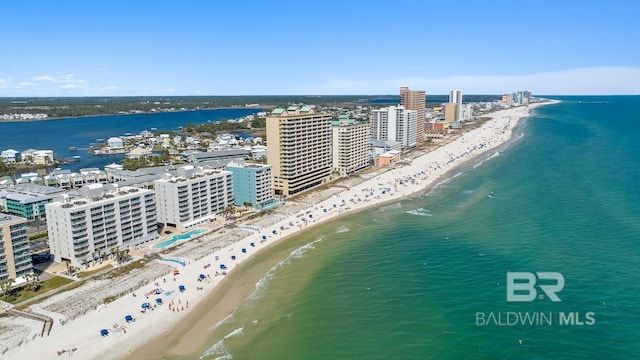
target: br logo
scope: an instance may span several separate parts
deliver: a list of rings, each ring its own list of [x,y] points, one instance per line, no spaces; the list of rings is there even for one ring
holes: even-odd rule
[[[552,302],[562,302],[556,293],[560,292],[563,288],[565,283],[563,275],[558,272],[538,272],[534,273],[528,272],[507,272],[507,302],[529,302],[534,301],[537,295],[536,285],[539,279],[543,284],[539,284],[537,287],[541,289]]]

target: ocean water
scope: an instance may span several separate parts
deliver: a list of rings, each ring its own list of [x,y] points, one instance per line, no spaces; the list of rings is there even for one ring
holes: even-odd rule
[[[538,108],[517,129],[515,141],[507,147],[490,153],[480,165],[469,164],[454,178],[419,197],[354,214],[310,230],[274,248],[274,252],[286,250],[289,255],[271,268],[258,282],[256,290],[221,324],[211,324],[211,336],[195,358],[211,359],[634,359],[640,354],[640,186],[640,119],[637,113],[640,97],[558,97],[563,103]],[[506,302],[508,272],[559,272],[565,280],[564,288],[556,293],[561,301],[555,302],[538,286],[533,302]],[[550,314],[551,322],[509,324],[478,320],[478,314],[491,314]],[[555,281],[540,279],[537,285],[554,285]]]

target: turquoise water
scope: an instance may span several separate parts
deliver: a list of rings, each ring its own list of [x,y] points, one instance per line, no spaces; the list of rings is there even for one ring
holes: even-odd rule
[[[166,240],[150,246],[155,249],[162,250],[172,245],[178,241],[182,241],[189,240],[193,236],[204,232],[207,229],[202,229],[198,228],[200,229],[195,229],[188,232],[184,234],[174,235],[170,240]]]
[[[234,314],[212,331],[210,342],[200,359],[253,359],[634,359],[640,354],[640,271],[640,140],[639,97],[564,97],[562,104],[540,107],[519,127],[516,136],[525,135],[478,166],[469,165],[454,178],[425,195],[356,214],[313,229],[287,242],[292,254],[269,271],[258,283],[256,292],[246,299]],[[552,302],[546,295],[531,302],[506,302],[506,272],[560,272],[566,283],[558,295],[562,302]],[[553,315],[552,324],[502,326],[477,324],[477,313],[511,313],[527,314],[542,313]],[[583,323],[591,312],[596,323],[580,325],[560,325],[559,314],[575,313]]]

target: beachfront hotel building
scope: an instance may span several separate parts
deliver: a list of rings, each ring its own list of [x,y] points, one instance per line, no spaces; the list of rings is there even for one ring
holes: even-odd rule
[[[462,98],[462,91],[460,90],[450,90],[449,93],[449,103],[455,104],[455,114],[454,112],[455,119],[452,121],[460,121],[464,120],[462,114],[463,107]]]
[[[407,149],[415,147],[417,143],[417,119],[418,115],[416,110],[408,110],[401,106],[392,106],[385,108],[372,110],[370,117],[370,125],[372,133],[372,139],[385,140],[390,140],[398,142],[402,144],[403,149]]]
[[[10,279],[15,279],[18,284],[20,280],[24,280],[24,275],[29,274],[33,272],[30,246],[27,234],[27,220],[24,218],[3,213],[0,213],[0,281]]]
[[[68,260],[76,267],[95,261],[100,254],[109,254],[111,249],[115,247],[124,250],[155,239],[159,236],[157,230],[155,197],[152,190],[121,186],[114,184],[89,184],[79,190],[80,196],[72,198],[67,194],[61,194],[52,202],[45,206],[50,249],[55,261],[60,262]]]
[[[449,102],[444,104],[443,103],[444,120],[447,124],[452,122],[456,122],[457,116],[458,116],[457,105],[454,103]]]
[[[416,133],[416,137],[417,145],[421,145],[424,141],[425,130],[426,106],[426,94],[424,90],[411,90],[407,87],[400,87],[400,105],[404,106],[405,109],[410,110],[414,110],[417,112]]]
[[[285,197],[291,196],[331,181],[332,162],[331,138],[331,127],[332,115],[327,113],[316,113],[311,106],[296,107],[292,106],[285,109],[279,108],[274,110],[266,117],[267,163],[272,166],[272,184],[275,194]]]
[[[340,115],[337,121],[332,121],[332,149],[333,169],[341,176],[347,176],[371,165],[371,146],[370,141],[371,137],[369,124],[365,123],[356,123],[354,119],[350,119],[347,115]]]
[[[236,206],[243,206],[250,205],[253,209],[258,210],[267,209],[276,205],[271,184],[272,178],[272,166],[264,164],[245,163],[241,161],[231,162],[225,168],[232,173],[234,202]]]
[[[233,204],[233,188],[232,173],[226,170],[197,167],[189,165],[178,168],[176,175],[166,174],[153,182],[156,195],[157,211],[157,221],[165,226],[174,227],[180,231],[197,224],[213,220],[226,207]]]

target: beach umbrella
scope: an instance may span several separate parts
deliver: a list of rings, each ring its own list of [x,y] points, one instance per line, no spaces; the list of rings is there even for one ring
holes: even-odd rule
[[[309,214],[309,218],[312,218],[313,216],[313,214]]]
[[[253,242],[252,242],[249,244],[253,247],[255,247],[255,243]]]
[[[126,315],[125,317],[125,321],[128,322],[129,322],[133,321],[133,317],[130,315]]]
[[[231,257],[232,260],[235,260],[236,258],[235,254],[234,256],[233,254]]]
[[[145,302],[146,303],[142,303],[141,307],[143,308],[147,308],[149,307],[149,303]]]
[[[201,279],[205,279],[206,276],[203,274],[199,274],[199,278]]]
[[[273,234],[277,234],[277,231],[276,230],[272,230],[272,232]]]
[[[263,240],[266,240],[267,238],[266,234],[265,236],[264,234],[262,237]]]
[[[241,251],[244,253],[246,253],[246,248],[242,248]]]
[[[224,264],[220,264],[219,268],[220,266],[220,269],[224,270],[226,267]]]
[[[185,290],[185,286],[183,285],[179,285],[179,288],[180,292],[184,292]]]
[[[101,336],[103,336],[103,337],[108,335],[109,333],[110,332],[106,329],[102,329],[100,332]]]
[[[157,304],[161,304],[162,303],[162,299],[160,298],[156,298],[156,302]]]
[[[280,230],[284,231],[285,230],[284,226],[280,226]]]

